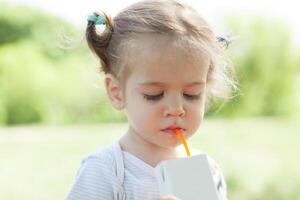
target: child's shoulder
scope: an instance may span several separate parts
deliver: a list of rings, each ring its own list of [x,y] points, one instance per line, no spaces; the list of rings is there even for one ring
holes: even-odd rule
[[[80,167],[77,172],[75,178],[75,182],[67,198],[68,199],[113,199],[113,197],[118,195],[121,189],[122,181],[118,173],[117,163],[115,156],[115,151],[116,145],[99,148],[86,156],[82,159]]]
[[[95,150],[88,154],[82,159],[82,163],[89,162],[95,162],[96,164],[98,163],[99,165],[106,164],[111,167],[115,165],[114,151],[114,147],[112,144],[111,146],[107,146],[101,147]]]

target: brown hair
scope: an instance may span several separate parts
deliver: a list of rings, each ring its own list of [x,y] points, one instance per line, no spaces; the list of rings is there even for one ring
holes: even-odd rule
[[[129,49],[134,46],[143,35],[159,35],[177,39],[179,45],[196,50],[191,52],[203,52],[210,58],[210,66],[207,79],[209,90],[208,92],[213,96],[226,97],[229,91],[236,86],[231,73],[228,63],[224,57],[224,40],[227,47],[229,41],[222,37],[217,38],[205,20],[190,6],[176,0],[145,0],[133,4],[123,10],[117,15],[113,19],[103,12],[94,13],[94,15],[104,17],[105,21],[105,30],[101,33],[97,33],[96,26],[94,22],[89,21],[86,30],[86,39],[91,50],[100,58],[101,68],[104,73],[110,73],[121,80],[125,70],[129,70],[127,66],[130,60],[128,60],[130,53]]]

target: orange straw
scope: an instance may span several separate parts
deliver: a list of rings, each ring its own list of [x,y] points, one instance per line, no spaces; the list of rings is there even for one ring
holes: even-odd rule
[[[182,133],[179,129],[175,129],[179,138],[184,146],[185,147],[185,151],[186,151],[188,157],[190,157],[190,152],[188,146],[184,137]]]

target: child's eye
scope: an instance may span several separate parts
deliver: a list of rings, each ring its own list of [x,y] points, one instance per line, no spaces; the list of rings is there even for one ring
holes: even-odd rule
[[[144,94],[144,98],[147,100],[151,101],[155,101],[160,100],[163,96],[164,93],[163,92],[161,93],[156,95],[152,95]]]
[[[196,95],[193,95],[184,93],[183,95],[186,99],[191,100],[196,100],[200,99],[201,95],[201,93]]]

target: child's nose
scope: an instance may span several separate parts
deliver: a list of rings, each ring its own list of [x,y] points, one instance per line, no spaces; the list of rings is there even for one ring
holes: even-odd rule
[[[167,102],[167,104],[164,111],[164,116],[177,116],[181,117],[185,116],[186,112],[183,105],[182,100],[179,98],[176,98],[172,99],[172,101]]]

